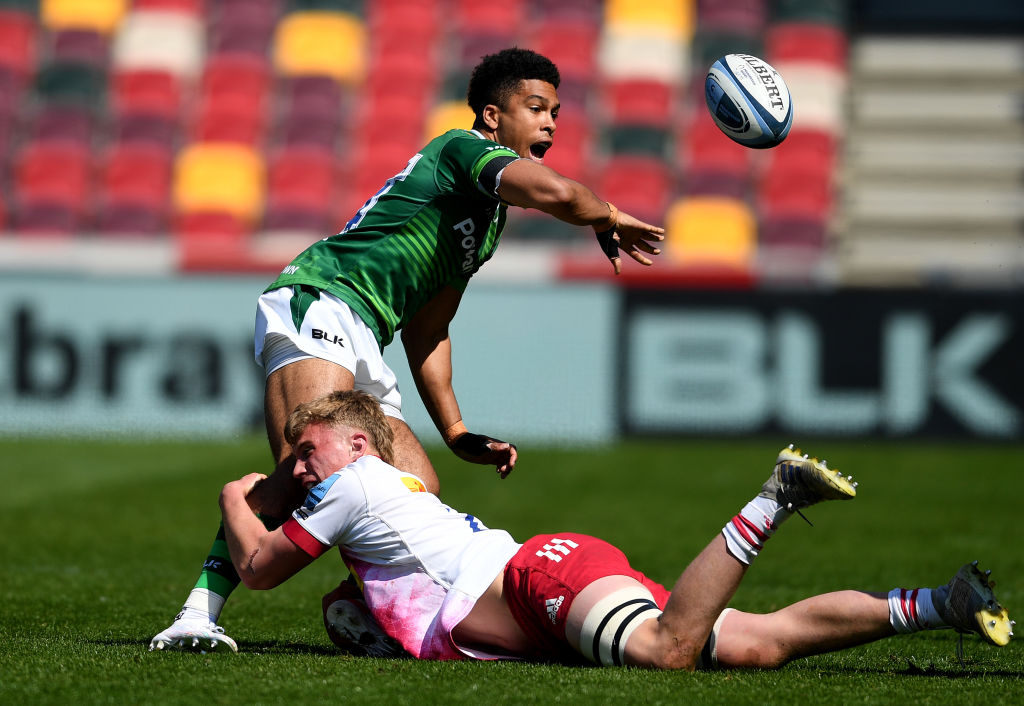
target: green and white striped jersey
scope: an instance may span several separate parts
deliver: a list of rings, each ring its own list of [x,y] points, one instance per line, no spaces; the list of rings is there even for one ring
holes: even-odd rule
[[[373,331],[382,350],[421,307],[448,284],[463,290],[471,276],[494,254],[505,222],[507,205],[501,202],[496,192],[502,168],[520,157],[513,151],[487,139],[474,130],[451,130],[429,142],[405,167],[364,204],[339,234],[322,239],[297,256],[265,291],[287,286],[302,285],[330,292],[346,302]]]

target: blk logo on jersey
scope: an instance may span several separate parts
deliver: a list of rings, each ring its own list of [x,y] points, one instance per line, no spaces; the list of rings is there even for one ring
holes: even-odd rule
[[[329,343],[333,343],[338,345],[344,347],[343,337],[338,336],[322,330],[314,328],[312,331],[312,336],[314,340],[323,340]]]
[[[544,545],[542,549],[536,552],[536,556],[541,557],[545,557],[557,563],[562,561],[563,556],[567,556],[571,550],[579,546],[576,542],[566,539],[552,538],[550,542]]]

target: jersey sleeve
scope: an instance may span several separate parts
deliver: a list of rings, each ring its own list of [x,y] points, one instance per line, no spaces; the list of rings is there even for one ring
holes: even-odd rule
[[[474,193],[495,200],[501,200],[497,192],[502,171],[510,164],[520,158],[518,154],[512,150],[496,143],[470,135],[450,140],[442,150],[438,164],[438,181],[440,186],[452,189],[465,195]]]
[[[354,474],[341,471],[330,476],[310,491],[306,499],[283,526],[284,533],[304,551],[314,557],[318,557],[331,547],[344,543],[356,521],[364,514],[366,506],[365,494]]]

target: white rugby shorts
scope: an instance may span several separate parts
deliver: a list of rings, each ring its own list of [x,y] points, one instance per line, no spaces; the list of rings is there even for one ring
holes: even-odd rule
[[[350,371],[355,379],[354,387],[377,398],[385,414],[404,421],[401,411],[401,397],[394,372],[385,364],[374,334],[346,303],[329,293],[321,291],[320,297],[309,306],[297,331],[292,317],[290,304],[293,294],[292,287],[283,287],[262,294],[258,300],[254,338],[255,361],[264,368],[267,376],[284,366],[303,359],[315,358],[335,363]]]

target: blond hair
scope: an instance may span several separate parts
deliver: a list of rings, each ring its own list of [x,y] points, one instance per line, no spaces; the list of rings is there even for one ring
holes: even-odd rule
[[[312,424],[323,424],[333,427],[348,426],[363,431],[381,459],[388,463],[393,463],[393,445],[394,435],[390,425],[382,411],[378,400],[365,392],[354,390],[333,392],[298,406],[290,415],[285,426],[285,438],[289,444],[294,445],[308,426]]]

